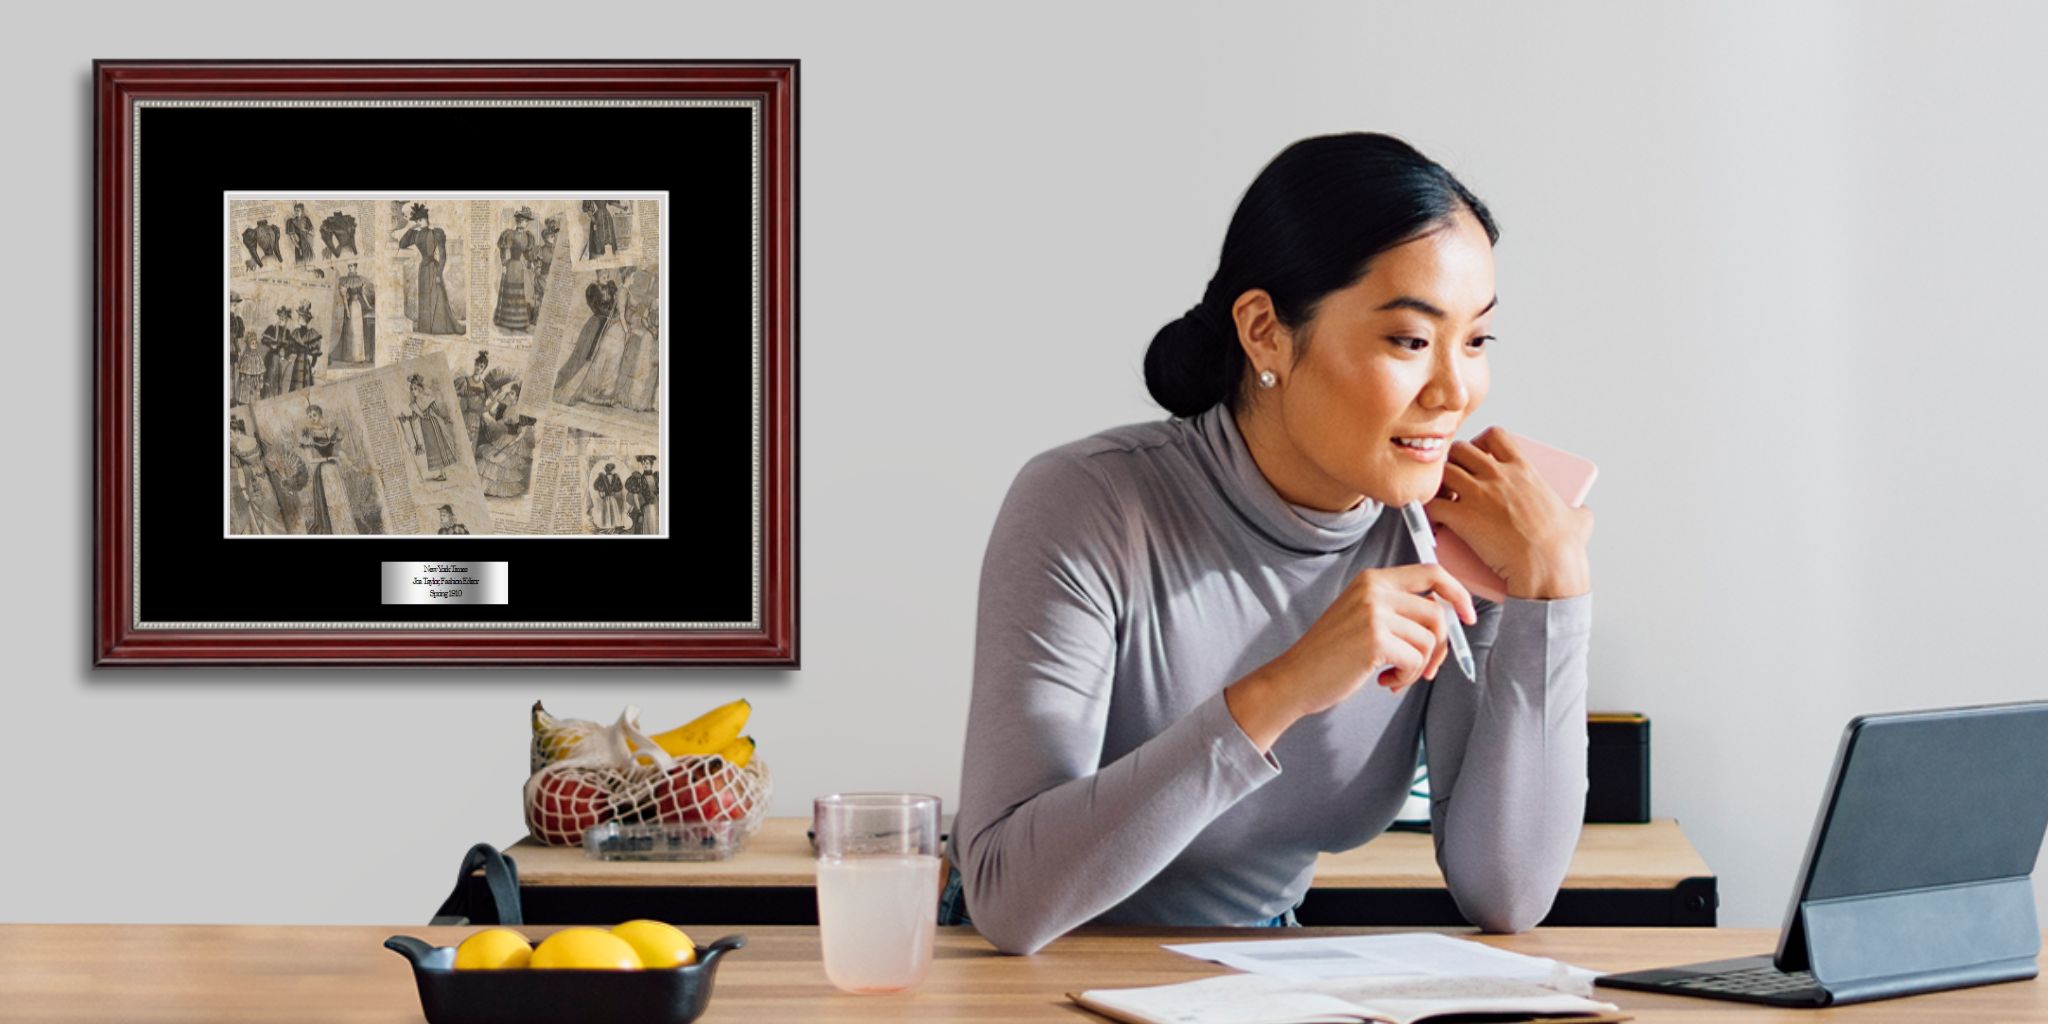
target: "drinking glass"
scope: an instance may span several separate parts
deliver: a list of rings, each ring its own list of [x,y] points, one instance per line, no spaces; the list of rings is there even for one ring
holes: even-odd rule
[[[825,972],[834,986],[852,993],[879,993],[911,990],[922,982],[932,958],[941,859],[939,855],[940,799],[921,794],[855,793],[824,796],[814,801],[814,831],[817,860],[818,914]]]

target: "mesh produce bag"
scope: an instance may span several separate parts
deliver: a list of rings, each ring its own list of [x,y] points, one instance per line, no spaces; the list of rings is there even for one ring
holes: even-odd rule
[[[741,768],[716,755],[670,756],[636,727],[637,709],[629,707],[612,726],[600,727],[571,720],[555,723],[570,729],[575,742],[534,740],[533,760],[543,762],[525,783],[525,814],[530,836],[548,845],[580,845],[585,830],[608,821],[692,823],[734,822],[740,839],[753,836],[765,815],[772,784],[766,763],[757,757]]]

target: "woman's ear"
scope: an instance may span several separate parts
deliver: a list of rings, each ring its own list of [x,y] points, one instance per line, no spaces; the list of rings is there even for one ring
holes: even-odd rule
[[[1262,371],[1271,371],[1284,377],[1287,369],[1292,363],[1292,333],[1279,322],[1270,295],[1263,289],[1251,289],[1241,294],[1232,305],[1230,313],[1237,338],[1244,351],[1251,374],[1255,377]]]

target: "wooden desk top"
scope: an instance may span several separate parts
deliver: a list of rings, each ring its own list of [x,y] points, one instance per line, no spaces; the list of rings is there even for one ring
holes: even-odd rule
[[[815,885],[815,865],[806,833],[810,823],[806,818],[769,818],[743,852],[730,860],[709,862],[656,862],[598,861],[587,858],[580,847],[547,847],[525,838],[506,850],[515,857],[523,887],[665,886],[808,887]],[[1685,879],[1713,874],[1672,819],[1659,819],[1646,824],[1586,824],[1564,885],[1572,889],[1669,889]],[[1428,833],[1389,832],[1358,849],[1320,856],[1313,885],[1320,889],[1445,888]]]
[[[423,1019],[409,966],[380,943],[391,933],[411,934],[439,944],[453,944],[477,929],[406,926],[176,926],[0,925],[0,1016],[11,1022],[122,1022],[126,1024],[275,1024],[419,1024]],[[1276,937],[1269,929],[1087,929],[1065,937],[1033,957],[1000,957],[971,929],[940,928],[935,963],[923,988],[911,995],[863,996],[838,993],[823,976],[815,927],[748,927],[749,946],[723,961],[705,1024],[928,1021],[997,1024],[1046,1021],[1086,1024],[1103,1020],[1068,1003],[1064,993],[1083,989],[1169,983],[1222,973],[1224,968],[1160,950],[1161,942]],[[1818,1011],[1785,1009],[1616,990],[1597,990],[1647,1024],[1798,1024],[2048,1020],[2048,984],[2038,979]],[[1488,944],[1603,971],[1627,970],[1759,953],[1772,948],[1776,933],[1764,930],[1598,928],[1544,929],[1519,935],[1479,937]],[[1339,929],[1289,929],[1287,938],[1357,933]],[[704,927],[694,937],[706,942],[727,932]],[[536,938],[554,929],[530,928]]]

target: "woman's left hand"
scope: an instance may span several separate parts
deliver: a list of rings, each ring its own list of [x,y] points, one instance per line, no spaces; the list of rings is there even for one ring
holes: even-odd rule
[[[1527,459],[1511,434],[1493,426],[1470,442],[1456,441],[1448,454],[1440,494],[1424,506],[1430,521],[1450,527],[1505,581],[1509,597],[1544,600],[1576,596],[1590,591],[1590,573],[1586,550],[1593,524],[1592,510],[1568,506]]]

